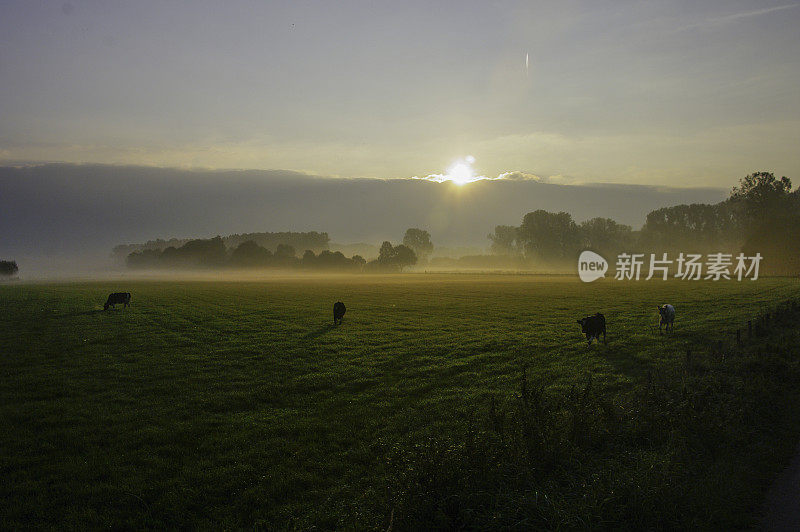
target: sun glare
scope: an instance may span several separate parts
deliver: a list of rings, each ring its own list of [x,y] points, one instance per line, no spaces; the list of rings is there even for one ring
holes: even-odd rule
[[[461,186],[476,180],[475,174],[471,164],[475,162],[475,158],[471,156],[467,156],[463,160],[459,160],[449,167],[446,175],[449,180],[456,184]]]

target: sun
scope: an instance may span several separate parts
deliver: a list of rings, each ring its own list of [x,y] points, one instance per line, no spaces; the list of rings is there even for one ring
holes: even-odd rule
[[[452,182],[458,185],[463,185],[469,183],[473,177],[473,172],[471,167],[467,164],[462,162],[454,163],[447,171],[447,174]]]
[[[447,178],[455,184],[461,186],[476,180],[476,177],[473,169],[471,165],[475,162],[475,158],[471,156],[468,156],[463,159],[457,161],[448,168],[446,174]]]

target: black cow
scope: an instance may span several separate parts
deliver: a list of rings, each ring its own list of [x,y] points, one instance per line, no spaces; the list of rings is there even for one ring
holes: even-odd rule
[[[604,315],[598,312],[594,316],[590,316],[577,320],[577,323],[581,325],[582,331],[586,336],[589,345],[591,345],[593,339],[600,340],[600,335],[602,332],[604,344],[606,341],[606,323]]]
[[[109,306],[113,307],[117,304],[124,304],[123,309],[124,308],[130,305],[131,295],[130,293],[111,293],[108,297],[107,301],[104,305],[104,310],[108,310]]]
[[[346,306],[340,301],[335,303],[333,307],[334,325],[339,324],[341,324],[344,315],[346,311]]]

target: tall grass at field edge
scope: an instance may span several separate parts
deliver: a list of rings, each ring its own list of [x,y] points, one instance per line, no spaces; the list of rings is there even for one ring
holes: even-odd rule
[[[686,355],[654,363],[648,374],[623,394],[605,394],[588,373],[585,382],[565,392],[549,391],[545,382],[531,381],[521,367],[518,392],[510,396],[492,397],[488,404],[474,404],[474,415],[461,420],[460,428],[447,434],[433,433],[411,445],[398,445],[388,453],[390,502],[385,522],[393,529],[635,529],[739,529],[754,525],[765,488],[793,450],[800,431],[800,337],[795,326],[800,316],[798,301],[786,301],[773,310],[755,317],[748,328],[741,324],[736,343],[736,327],[722,332],[725,339],[713,339],[687,347]]]

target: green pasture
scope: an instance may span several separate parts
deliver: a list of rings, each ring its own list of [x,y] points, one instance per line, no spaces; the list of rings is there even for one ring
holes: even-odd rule
[[[522,367],[530,380],[553,393],[566,393],[592,376],[592,388],[608,399],[624,395],[651,378],[654,368],[675,366],[690,348],[711,365],[713,345],[733,345],[735,329],[787,299],[800,298],[799,280],[771,278],[738,282],[619,282],[609,279],[586,285],[570,277],[411,274],[392,276],[299,277],[257,281],[115,281],[45,284],[6,283],[0,289],[0,527],[145,527],[385,528],[392,519],[392,452],[436,435],[457,434],[465,419],[488,407],[491,398],[511,397],[519,389]],[[607,318],[608,344],[587,345],[575,320],[600,310]],[[744,489],[746,502],[757,499],[794,442],[779,441],[774,461]],[[656,305],[671,302],[677,311],[674,334],[658,335]],[[104,300],[110,291],[132,292],[131,307],[102,311]],[[334,327],[331,308],[338,299],[348,305],[342,326]],[[780,434],[795,436],[796,421],[787,421]]]

